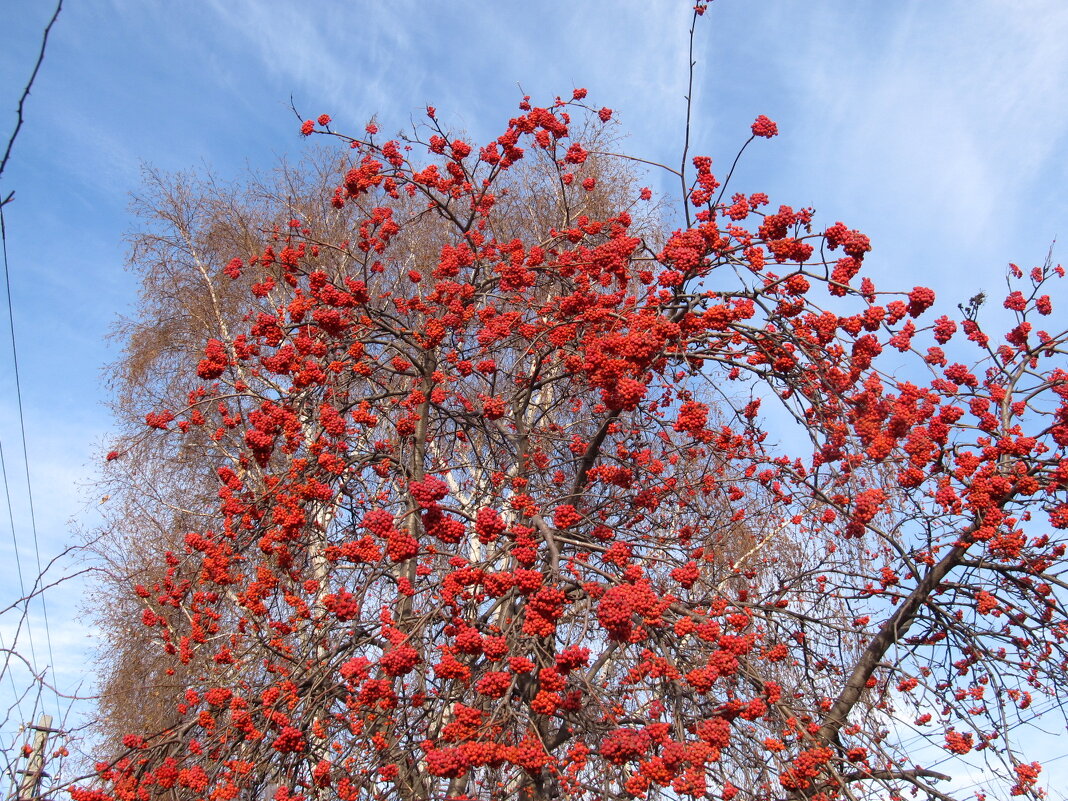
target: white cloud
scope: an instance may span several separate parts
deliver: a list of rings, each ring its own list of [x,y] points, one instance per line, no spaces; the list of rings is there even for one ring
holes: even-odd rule
[[[805,123],[798,135],[815,154],[808,178],[822,177],[844,205],[842,216],[852,207],[872,217],[885,233],[876,246],[884,245],[892,230],[906,241],[892,252],[901,257],[910,248],[924,273],[943,265],[953,272],[984,258],[991,275],[998,277],[1007,259],[1027,256],[1009,251],[1020,248],[1018,227],[1029,223],[1043,241],[1023,244],[1028,253],[1044,251],[1065,208],[1036,208],[1026,198],[1039,195],[1051,169],[1062,169],[1056,155],[1062,151],[1068,124],[1062,113],[1068,76],[1068,53],[1062,44],[1068,36],[1068,6],[1035,0],[1025,7],[1000,2],[931,4],[915,2],[883,12],[880,29],[855,30],[858,20],[827,5],[813,10],[802,48],[777,53],[777,69],[796,76],[798,115]]]

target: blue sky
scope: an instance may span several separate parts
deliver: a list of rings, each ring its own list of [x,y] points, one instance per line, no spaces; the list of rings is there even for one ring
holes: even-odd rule
[[[524,93],[544,102],[584,85],[593,103],[617,109],[631,154],[677,164],[681,141],[689,8],[687,2],[416,2],[236,0],[67,0],[27,109],[27,120],[0,188],[17,196],[5,211],[29,459],[43,559],[72,539],[72,524],[92,528],[96,501],[83,486],[94,474],[109,427],[100,368],[115,355],[103,338],[116,315],[131,310],[137,285],[123,268],[128,195],[138,189],[141,163],[167,170],[212,167],[222,178],[236,178],[307,147],[288,108],[290,95],[306,117],[329,112],[339,129],[358,130],[374,114],[386,133],[405,127],[431,102],[443,118],[481,139],[497,134]],[[773,202],[815,207],[820,221],[841,220],[870,234],[875,249],[865,264],[884,288],[930,284],[950,308],[978,291],[1001,289],[1006,263],[1040,264],[1054,239],[1068,230],[1068,118],[1068,4],[1055,0],[858,3],[849,0],[716,0],[697,30],[694,153],[708,153],[723,172],[759,113],[778,121],[780,137],[756,142],[734,178],[737,190],[768,192]],[[5,0],[0,7],[0,133],[6,139],[52,0]],[[0,329],[0,432],[12,491],[12,512],[25,566],[33,558],[6,318]],[[86,628],[76,620],[76,592],[49,595],[59,685],[70,690],[83,674]],[[10,529],[0,534],[0,588],[15,598]]]

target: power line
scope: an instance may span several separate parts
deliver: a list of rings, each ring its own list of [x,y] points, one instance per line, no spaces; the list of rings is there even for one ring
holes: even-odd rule
[[[42,568],[29,461],[17,350],[10,280],[9,261],[6,234],[6,223],[2,204],[0,204],[0,248],[2,252],[4,280],[8,315],[12,359],[24,466],[27,491],[29,516],[38,576],[42,575]],[[52,667],[56,664],[53,652],[46,600],[42,592],[40,598],[49,662]],[[28,598],[26,609],[28,615],[30,606]],[[59,709],[59,700],[57,695],[57,712]],[[21,566],[20,568],[20,585],[22,581]],[[22,591],[25,597],[25,589],[23,584]],[[13,538],[15,530],[12,522]],[[5,488],[7,487],[5,469]],[[11,507],[9,498],[9,511]],[[29,618],[27,624],[29,628]]]
[[[17,402],[31,526],[38,577],[42,576],[42,569],[29,463],[15,333],[6,233],[6,222],[3,212],[4,206],[12,200],[14,195],[13,190],[0,200],[0,241],[2,245],[4,278],[11,339],[11,348],[16,390]],[[0,177],[4,173],[17,139],[25,120],[25,105],[43,63],[51,31],[62,10],[63,0],[58,0],[56,7],[43,32],[40,46],[34,66],[20,96],[16,111],[16,123],[0,160]],[[4,489],[8,505],[20,590],[25,601],[24,610],[32,660],[31,667],[35,674],[40,674],[35,653],[30,616],[30,599],[26,594],[7,473],[0,447],[0,464],[3,468]],[[41,594],[41,604],[49,661],[53,669],[56,663],[53,652],[46,600]],[[56,701],[58,710],[59,699],[57,694]]]
[[[3,483],[9,522],[21,597],[25,600],[28,608],[29,600],[26,596],[25,585],[21,563],[11,500],[11,496],[4,455],[2,441],[0,441],[0,477]],[[10,683],[15,705],[20,717],[25,721],[25,716],[21,706],[21,697],[15,684],[13,673],[9,668],[10,664],[10,653],[5,656],[2,672],[7,674]],[[31,662],[31,669],[35,675],[38,671],[36,655],[32,629],[27,620],[27,634],[30,648]],[[7,647],[0,634],[0,648],[6,653]],[[16,640],[11,643],[13,650],[18,639],[16,632]]]
[[[4,456],[2,441],[0,441],[0,477],[2,477],[11,533],[12,544],[21,597],[27,601],[24,577],[19,550],[9,483],[6,467],[6,460]],[[31,633],[30,638],[30,645],[32,660],[36,671],[36,657]]]

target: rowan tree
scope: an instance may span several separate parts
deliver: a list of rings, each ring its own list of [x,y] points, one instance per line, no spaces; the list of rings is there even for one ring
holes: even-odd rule
[[[940,317],[932,290],[882,291],[864,271],[869,239],[843,222],[817,224],[815,211],[774,204],[761,192],[729,194],[704,155],[687,162],[676,230],[658,235],[647,189],[608,193],[592,163],[612,159],[577,134],[612,117],[579,90],[542,108],[525,99],[500,136],[482,147],[451,131],[435,111],[404,137],[340,134],[325,114],[301,129],[348,144],[347,161],[315,209],[280,206],[287,221],[252,247],[214,256],[205,269],[234,283],[203,344],[195,364],[166,376],[185,396],[147,412],[144,447],[188,450],[190,473],[214,472],[215,502],[167,525],[182,536],[134,588],[141,623],[163,651],[157,669],[183,691],[169,719],[127,734],[120,757],[100,765],[98,782],[73,790],[75,801],[164,797],[402,799],[711,797],[727,799],[960,798],[946,782],[972,751],[1005,777],[1009,793],[1036,797],[1039,768],[1017,737],[1056,702],[1066,663],[1063,566],[1068,515],[1068,331],[1041,331],[1061,267],[1010,268],[1008,334],[987,333],[978,300]],[[805,426],[813,448],[788,455],[770,444],[760,404],[775,403]],[[921,741],[941,749],[935,767],[915,764]],[[776,136],[776,124],[759,116],[749,141]],[[510,179],[537,158],[537,181]],[[120,448],[116,468],[137,454]]]
[[[134,314],[116,324],[112,337],[122,344],[121,356],[107,370],[118,432],[111,444],[115,456],[98,488],[106,524],[92,532],[87,544],[95,555],[100,581],[87,607],[104,639],[98,663],[98,714],[93,728],[98,747],[115,752],[128,731],[158,728],[173,715],[185,687],[183,676],[165,674],[172,661],[151,643],[151,630],[130,622],[142,614],[141,600],[127,592],[132,585],[161,579],[165,551],[182,547],[182,537],[191,528],[210,525],[218,518],[216,463],[207,438],[198,427],[167,438],[144,437],[145,404],[163,407],[184,403],[188,375],[196,370],[204,340],[228,336],[229,329],[240,324],[250,282],[230,277],[224,270],[228,253],[262,251],[277,230],[297,212],[319,239],[340,240],[360,225],[356,206],[334,208],[329,201],[333,181],[351,165],[333,149],[313,149],[297,165],[281,163],[272,174],[226,184],[212,175],[166,174],[146,167],[142,189],[130,206],[139,224],[130,237],[129,267],[141,281],[140,301]],[[515,236],[531,229],[545,229],[562,219],[553,192],[544,189],[552,174],[544,160],[533,157],[506,175],[511,188],[497,210]],[[586,203],[618,205],[638,191],[632,164],[593,158],[587,167],[601,187]],[[404,246],[411,259],[427,260],[440,245],[434,238],[435,217],[408,230]],[[614,131],[599,123],[589,135],[604,149],[614,144]],[[655,242],[661,227],[654,216],[636,223]]]

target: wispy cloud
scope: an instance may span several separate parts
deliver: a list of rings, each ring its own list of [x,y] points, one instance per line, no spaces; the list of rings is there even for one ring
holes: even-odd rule
[[[1039,0],[1013,5],[992,1],[976,3],[898,3],[870,16],[825,5],[788,15],[773,25],[773,36],[794,25],[800,47],[768,51],[778,75],[790,78],[790,115],[800,123],[800,130],[790,133],[805,144],[800,166],[791,167],[791,183],[817,187],[826,199],[837,202],[842,214],[857,213],[878,230],[877,246],[900,242],[889,250],[896,258],[924,253],[930,260],[924,270],[948,284],[966,267],[973,278],[977,260],[984,260],[995,277],[1007,260],[1044,252],[1066,210],[1063,197],[1051,198],[1043,184],[1065,167],[1056,154],[1063,152],[1068,123],[1062,112],[1064,87],[1068,80],[1068,6]],[[1007,254],[1017,244],[1021,226],[1030,229],[1039,240],[1028,254]]]

